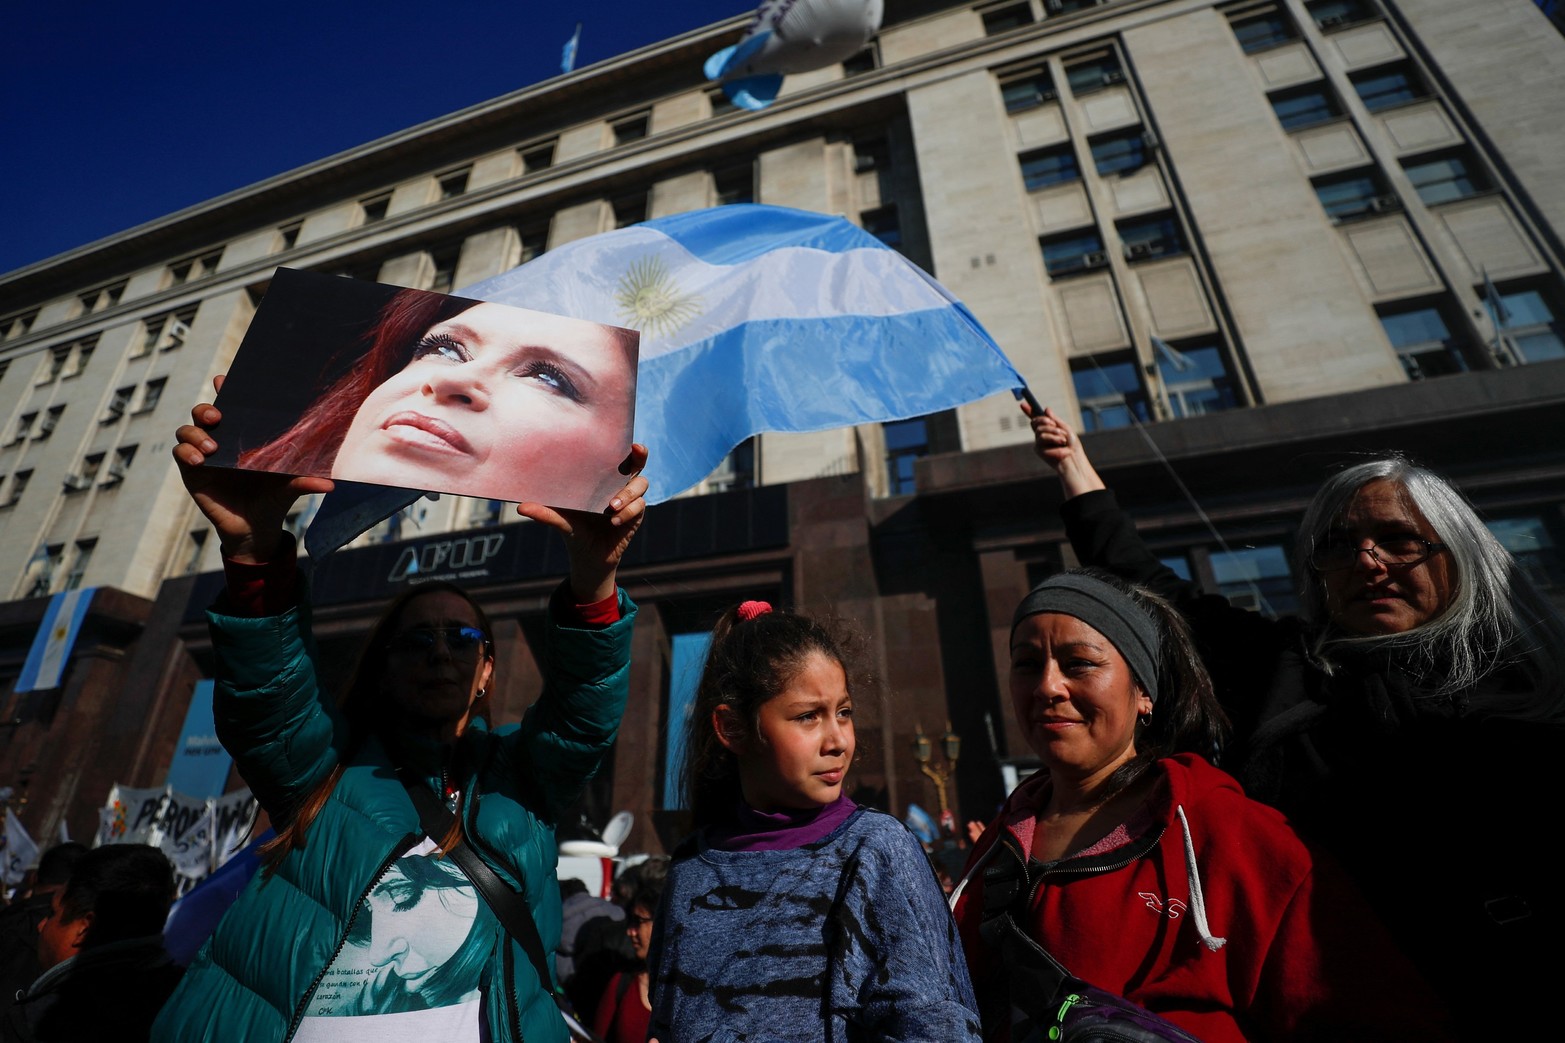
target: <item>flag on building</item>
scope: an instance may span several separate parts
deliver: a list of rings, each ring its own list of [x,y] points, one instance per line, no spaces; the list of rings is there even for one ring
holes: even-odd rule
[[[0,833],[0,881],[7,889],[20,884],[28,869],[36,863],[39,853],[38,846],[28,833],[17,814],[8,810],[5,814],[4,828]]]
[[[650,449],[648,502],[664,501],[701,481],[736,446],[755,433],[819,431],[862,423],[914,418],[1022,385],[1022,378],[972,314],[931,276],[873,236],[841,217],[764,205],[731,205],[673,215],[568,243],[519,267],[460,291],[465,296],[637,329],[641,334],[635,435]]]
[[[1174,348],[1154,333],[1151,337],[1152,346],[1159,357],[1179,372],[1187,372],[1197,367],[1196,363],[1188,356]]]
[[[562,73],[570,73],[574,69],[581,31],[582,23],[578,22],[574,32],[562,49],[561,67]]]
[[[14,688],[17,693],[51,689],[59,686],[67,663],[96,588],[87,588],[61,592],[53,595],[46,610]]]

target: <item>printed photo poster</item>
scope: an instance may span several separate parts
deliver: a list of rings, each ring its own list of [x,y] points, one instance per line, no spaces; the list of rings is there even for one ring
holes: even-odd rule
[[[211,464],[517,502],[530,499],[557,507],[601,511],[625,481],[618,468],[630,451],[634,423],[640,335],[632,330],[495,303],[279,268],[249,327],[215,403],[223,413]]]
[[[355,1017],[399,1014],[478,1003],[481,974],[495,942],[497,921],[470,881],[450,859],[434,857],[439,849],[427,838],[399,858],[371,890],[353,920],[347,942],[327,970],[306,1011],[312,1017]]]

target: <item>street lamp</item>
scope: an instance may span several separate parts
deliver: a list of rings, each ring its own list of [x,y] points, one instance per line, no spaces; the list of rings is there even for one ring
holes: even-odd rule
[[[921,771],[935,783],[940,811],[939,820],[942,827],[955,833],[955,818],[949,803],[946,783],[955,773],[960,753],[961,737],[952,731],[951,724],[947,720],[945,731],[940,738],[945,764],[937,764],[933,762],[932,744],[919,725],[915,725],[916,731],[913,743],[913,752]]]

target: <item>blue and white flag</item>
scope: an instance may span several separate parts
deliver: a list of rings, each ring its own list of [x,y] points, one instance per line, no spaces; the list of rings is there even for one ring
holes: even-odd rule
[[[460,291],[465,296],[641,330],[635,438],[650,448],[648,502],[664,501],[701,481],[743,440],[761,432],[806,432],[922,416],[1020,386],[1023,379],[967,308],[924,271],[865,231],[840,217],[764,205],[731,205],[674,215],[568,243],[520,267]]]
[[[581,32],[582,24],[578,22],[572,35],[562,49],[561,67],[562,73],[570,73],[574,69]]]
[[[36,864],[40,849],[23,825],[17,813],[13,809],[5,812],[4,826],[0,833],[0,882],[8,889],[21,883],[27,871]]]
[[[76,639],[96,588],[85,588],[58,593],[52,596],[14,689],[19,693],[58,687]]]

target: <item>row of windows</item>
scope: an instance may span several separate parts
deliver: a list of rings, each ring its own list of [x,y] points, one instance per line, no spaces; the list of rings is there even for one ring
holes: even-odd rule
[[[1430,206],[1462,200],[1490,191],[1490,181],[1469,150],[1459,149],[1428,156],[1403,160],[1401,165],[1421,201]],[[1401,209],[1401,202],[1376,168],[1365,169],[1314,179],[1312,183],[1328,216],[1340,221]]]
[[[53,406],[42,412],[35,410],[21,414],[11,435],[4,445],[11,446],[27,441],[41,441],[46,439],[53,433],[66,407],[62,404]]]
[[[1036,21],[1032,4],[1026,0],[1018,2],[1004,3],[980,11],[985,35],[996,35],[1032,24]],[[1045,17],[1053,17],[1075,13],[1107,3],[1111,0],[1040,0]]]
[[[1466,371],[1473,348],[1452,330],[1464,328],[1453,321],[1453,307],[1449,302],[1425,301],[1385,306],[1380,311],[1381,324],[1411,380]],[[1565,359],[1565,324],[1540,289],[1528,287],[1489,292],[1477,287],[1500,338],[1493,350],[1505,362],[1530,364]]]
[[[23,580],[23,597],[41,597],[60,591],[76,590],[80,587],[97,546],[97,537],[76,540],[70,570],[64,572],[65,544],[55,544],[42,547],[25,569]]]
[[[1222,595],[1234,603],[1272,617],[1295,614],[1299,611],[1298,580],[1290,565],[1289,547],[1281,542],[1261,542],[1223,549],[1203,547],[1161,555],[1160,561],[1187,581],[1194,581],[1208,591]],[[1520,571],[1536,586],[1546,592],[1565,591],[1565,550],[1556,538],[1548,515],[1540,511],[1487,519],[1484,524],[1514,558]]]
[[[1250,54],[1280,46],[1298,38],[1298,30],[1279,3],[1245,4],[1229,10],[1230,24],[1243,51]],[[1331,32],[1376,19],[1380,14],[1365,0],[1308,0],[1305,5],[1318,28],[1324,32]]]
[[[89,489],[95,484],[101,487],[112,487],[124,481],[137,453],[138,445],[116,447],[111,453],[98,452],[86,455],[77,471],[64,476],[62,483],[65,492],[74,493]],[[18,503],[32,480],[35,471],[30,468],[14,472],[5,484],[4,495],[0,502],[0,508],[9,508]]]
[[[1157,374],[1169,415],[1174,418],[1185,418],[1235,408],[1241,404],[1237,386],[1227,367],[1221,348],[1217,344],[1197,342],[1176,347],[1156,337],[1152,338],[1158,361],[1148,368]],[[1143,383],[1144,368],[1132,355],[1124,353],[1074,360],[1072,377],[1085,431],[1105,430],[1152,420],[1152,395]]]

